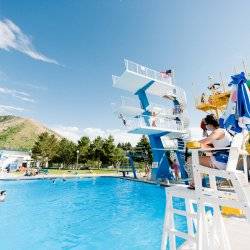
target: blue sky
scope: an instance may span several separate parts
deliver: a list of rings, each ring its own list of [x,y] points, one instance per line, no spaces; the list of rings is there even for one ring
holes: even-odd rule
[[[220,80],[219,75],[221,71],[228,81],[234,68],[242,70],[242,58],[248,65],[250,53],[250,36],[248,32],[250,25],[249,11],[250,1],[232,1],[164,0],[78,0],[72,1],[68,0],[54,1],[47,0],[39,1],[0,0],[0,105],[8,111],[22,116],[31,117],[72,136],[85,133],[100,134],[111,132],[119,133],[120,121],[112,114],[110,103],[119,101],[120,96],[130,94],[112,87],[111,75],[123,73],[123,59],[126,58],[158,70],[173,68],[176,73],[176,83],[186,90],[188,98],[188,110],[191,115],[191,127],[197,127],[203,113],[194,110],[194,97],[202,92],[206,88],[208,76],[213,76],[215,80]],[[14,29],[19,34],[18,41],[14,41],[3,31],[6,27]]]

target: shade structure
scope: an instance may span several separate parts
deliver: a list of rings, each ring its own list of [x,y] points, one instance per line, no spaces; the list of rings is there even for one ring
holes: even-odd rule
[[[236,110],[236,117],[238,120],[239,126],[243,128],[248,128],[246,129],[250,130],[250,92],[246,83],[248,81],[247,80],[243,71],[240,74],[232,76],[232,84],[237,86],[237,91]]]
[[[239,74],[231,76],[232,80],[230,84],[232,88],[232,90],[230,98],[225,112],[223,115],[220,120],[220,125],[225,128],[230,129],[237,133],[242,131],[242,129],[245,129],[250,130],[250,93],[249,89],[247,85],[247,80],[243,71]]]

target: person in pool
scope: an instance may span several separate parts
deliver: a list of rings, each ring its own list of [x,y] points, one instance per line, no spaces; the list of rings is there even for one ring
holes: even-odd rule
[[[0,191],[0,202],[6,201],[5,200],[6,196],[6,192],[7,191],[4,190]]]
[[[203,121],[206,127],[206,130],[211,133],[205,138],[199,141],[201,145],[201,148],[223,148],[230,147],[231,141],[232,141],[232,137],[227,130],[221,128],[220,129],[218,120],[216,119],[214,115],[210,114],[205,117]],[[228,150],[224,150],[220,151],[214,151],[212,154],[208,155],[204,155],[199,157],[199,161],[202,166],[224,170],[226,169],[229,154]],[[192,180],[190,184],[190,188],[194,188],[194,184],[192,176],[190,176]],[[191,159],[189,157],[189,166],[190,164]],[[192,171],[191,169],[190,174],[192,175]]]

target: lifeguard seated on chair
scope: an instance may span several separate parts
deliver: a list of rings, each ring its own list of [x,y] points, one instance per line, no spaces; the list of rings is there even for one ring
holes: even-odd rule
[[[205,117],[203,121],[203,126],[205,125],[206,130],[211,132],[207,137],[199,141],[201,148],[225,148],[230,147],[230,145],[232,141],[232,137],[227,131],[227,130],[220,128],[219,125],[218,120],[214,117],[215,116],[210,114]],[[199,156],[199,161],[200,165],[211,168],[214,168],[224,170],[226,169],[229,153],[227,150],[222,150],[224,151],[219,151],[211,153],[209,154],[211,155],[205,155]],[[188,166],[191,166],[191,156],[188,160]],[[190,184],[190,188],[193,188],[194,186],[193,180],[192,180]],[[193,179],[192,177],[192,169],[189,169],[189,171],[191,179]]]

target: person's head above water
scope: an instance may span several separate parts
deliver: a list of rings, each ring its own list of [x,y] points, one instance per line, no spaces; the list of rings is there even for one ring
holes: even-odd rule
[[[208,131],[212,131],[218,128],[219,128],[219,123],[218,121],[213,114],[208,114],[210,115],[207,115],[204,119],[205,124]]]

